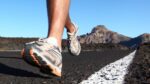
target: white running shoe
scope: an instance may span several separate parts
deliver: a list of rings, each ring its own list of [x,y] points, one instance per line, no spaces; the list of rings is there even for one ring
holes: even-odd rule
[[[78,35],[76,35],[78,30],[78,26],[74,24],[75,28],[75,31],[73,33],[67,32],[68,40],[69,44],[68,42],[68,46],[69,52],[73,55],[78,56],[80,54],[81,50],[80,42],[78,41],[77,36]]]
[[[42,39],[42,40],[31,42],[26,44],[23,50],[22,49],[22,54],[23,58],[26,62],[30,64],[38,67],[43,71],[48,74],[48,73],[51,74],[61,77],[62,62],[62,58],[61,51],[58,47],[59,46],[54,46],[50,44],[45,40],[47,39]]]

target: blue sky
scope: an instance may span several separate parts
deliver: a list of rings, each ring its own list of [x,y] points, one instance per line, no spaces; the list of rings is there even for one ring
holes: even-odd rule
[[[79,27],[79,31],[78,34],[80,35],[85,34],[91,32],[92,28],[98,25],[105,25],[108,29],[130,37],[135,37],[143,33],[150,33],[150,0],[71,0],[70,13],[72,20],[73,21],[77,23]],[[46,0],[0,0],[0,36],[11,37],[46,37],[48,28],[47,17],[46,4]],[[64,38],[66,38],[66,32],[65,30],[63,37]]]

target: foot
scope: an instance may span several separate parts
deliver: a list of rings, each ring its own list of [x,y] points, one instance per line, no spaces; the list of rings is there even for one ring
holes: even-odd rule
[[[68,37],[68,46],[69,52],[73,55],[78,56],[80,54],[81,48],[80,43],[77,38],[77,34],[76,36],[78,29],[77,25],[74,24],[74,28],[75,28],[74,32],[70,33],[70,32],[67,33]]]
[[[61,77],[62,62],[62,58],[61,51],[58,47],[50,44],[45,40],[47,39],[43,39],[38,41],[27,43],[22,51],[22,56],[24,60],[28,63],[32,65],[40,68],[41,70],[39,71],[44,71],[44,73],[56,75],[56,76]]]

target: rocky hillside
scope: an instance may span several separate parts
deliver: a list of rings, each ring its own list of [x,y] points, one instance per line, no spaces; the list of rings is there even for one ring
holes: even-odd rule
[[[128,41],[123,41],[119,43],[122,44],[132,48],[135,48],[139,46],[139,44],[147,43],[150,42],[150,34],[146,33],[143,34],[137,37],[133,38]]]
[[[80,43],[85,44],[90,44],[105,43],[103,44],[108,43],[112,43],[124,45],[131,48],[137,48],[139,45],[140,44],[148,42],[150,42],[150,35],[149,33],[145,33],[141,35],[134,38],[132,38],[119,34],[116,32],[111,31],[107,29],[104,25],[99,25],[95,27],[94,27],[91,32],[84,35],[79,36]]]
[[[87,35],[82,35],[79,37],[80,43],[84,43],[88,44],[93,43],[118,43],[122,41],[127,41],[131,39],[131,38],[128,37],[117,33],[109,30],[103,25],[99,25],[95,27],[94,27],[91,32],[92,33],[85,34]]]

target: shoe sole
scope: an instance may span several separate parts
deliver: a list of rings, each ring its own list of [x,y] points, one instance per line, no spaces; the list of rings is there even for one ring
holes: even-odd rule
[[[33,66],[40,67],[41,66],[38,61],[34,56],[29,53],[31,52],[26,52],[25,54],[25,49],[22,49],[21,54],[22,57],[25,61]],[[28,57],[28,58],[27,59],[27,57]]]
[[[46,61],[43,60],[42,56],[38,55],[34,52],[32,48],[30,49],[29,50],[29,54],[28,52],[29,55],[28,56],[32,59],[35,64],[39,66],[39,67],[48,71],[50,71],[49,74],[52,74],[56,76],[61,77],[61,73],[57,68],[57,67],[50,63],[48,64],[47,65]],[[24,61],[29,61],[26,59],[25,58],[25,57],[26,53],[25,55],[26,52],[24,48],[21,52],[21,54],[23,58],[24,59],[26,60]],[[31,65],[32,65],[32,64],[31,63]],[[42,71],[42,73],[43,73],[43,72]]]

